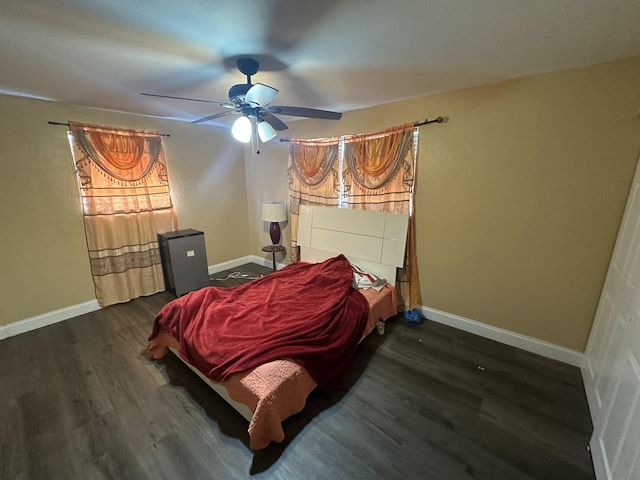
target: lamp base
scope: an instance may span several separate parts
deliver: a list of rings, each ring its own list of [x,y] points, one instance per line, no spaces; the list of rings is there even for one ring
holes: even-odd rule
[[[281,230],[278,222],[271,222],[270,227],[270,235],[272,242],[273,245],[276,245],[280,243],[281,235]]]

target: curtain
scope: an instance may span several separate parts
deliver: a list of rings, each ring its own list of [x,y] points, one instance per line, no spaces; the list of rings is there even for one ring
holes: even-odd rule
[[[97,300],[101,306],[125,302],[140,296],[153,294],[165,290],[161,262],[157,238],[157,234],[177,230],[177,221],[171,199],[166,165],[160,135],[156,132],[128,130],[69,122],[73,141],[73,154],[80,188],[91,271],[93,278]]]
[[[410,123],[376,133],[355,135],[344,137],[344,162],[342,171],[344,186],[343,204],[349,208],[373,211],[404,213],[409,214],[408,234],[403,268],[398,269],[397,280],[398,291],[406,310],[410,310],[420,303],[420,289],[417,265],[415,238],[414,192],[416,162],[414,152],[415,148],[414,137],[415,125]]]
[[[339,139],[335,138],[316,140],[298,140],[294,139],[290,141],[288,164],[290,229],[291,233],[291,260],[295,262],[298,258],[297,239],[299,206],[306,204],[339,207],[340,178],[338,170],[338,153]]]

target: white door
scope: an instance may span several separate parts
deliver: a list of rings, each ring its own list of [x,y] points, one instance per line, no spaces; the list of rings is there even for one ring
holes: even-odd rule
[[[582,364],[582,372],[594,427],[590,445],[597,479],[640,480],[640,169],[637,168],[613,255]]]

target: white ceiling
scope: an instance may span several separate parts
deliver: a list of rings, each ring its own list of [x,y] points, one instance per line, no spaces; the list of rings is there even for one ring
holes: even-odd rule
[[[145,92],[227,102],[227,91],[232,84],[245,82],[245,77],[235,69],[234,58],[250,54],[261,61],[261,71],[252,79],[280,89],[274,104],[319,108],[340,112],[538,73],[589,65],[640,54],[640,0],[185,0],[0,0],[0,93],[37,98],[126,112],[189,121],[224,110],[217,105],[140,96]]]

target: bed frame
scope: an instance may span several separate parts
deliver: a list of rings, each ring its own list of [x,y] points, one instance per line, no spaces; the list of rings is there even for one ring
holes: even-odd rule
[[[372,273],[394,285],[396,280],[396,268],[403,266],[408,223],[408,215],[391,213],[365,211],[314,206],[301,205],[299,215],[298,244],[301,248],[301,260],[311,262],[319,262],[335,256],[341,253],[364,271]],[[192,370],[243,417],[250,422],[253,414],[249,407],[232,399],[223,385],[213,382],[192,365],[182,359],[177,350],[169,349]]]
[[[251,421],[253,413],[249,407],[243,403],[233,400],[229,395],[226,388],[221,384],[213,382],[195,367],[188,362],[184,360],[177,350],[173,348],[170,348],[174,355],[190,368],[193,371],[210,387],[241,415],[248,421]]]

